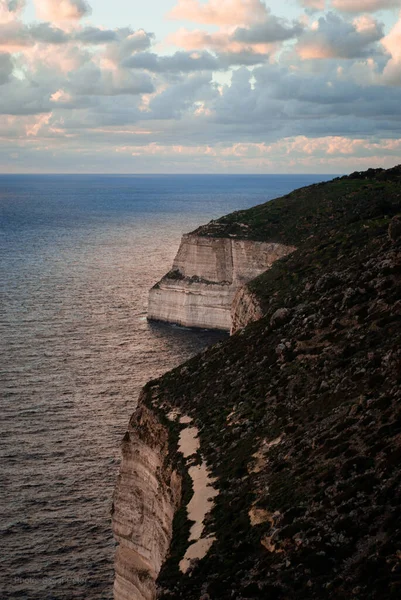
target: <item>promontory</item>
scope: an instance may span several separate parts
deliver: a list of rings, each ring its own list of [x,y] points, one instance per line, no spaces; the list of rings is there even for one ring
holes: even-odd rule
[[[119,545],[116,557],[115,600],[233,600],[249,599],[280,600],[384,600],[401,598],[401,166],[389,170],[372,169],[303,188],[265,204],[225,216],[184,237],[171,272],[151,291],[149,317],[194,326],[231,329],[232,335],[157,380],[151,381],[143,389],[122,444],[123,459],[114,497],[113,528]]]

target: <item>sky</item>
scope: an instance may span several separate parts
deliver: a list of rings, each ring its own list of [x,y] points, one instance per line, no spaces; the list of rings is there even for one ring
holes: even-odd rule
[[[128,1],[124,0],[0,0],[0,173],[347,173],[372,167],[388,167],[401,163],[401,0],[165,0]]]

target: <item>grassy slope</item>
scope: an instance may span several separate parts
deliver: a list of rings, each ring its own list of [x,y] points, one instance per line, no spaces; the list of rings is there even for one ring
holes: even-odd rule
[[[297,190],[285,196],[243,211],[237,211],[201,227],[193,232],[199,235],[216,237],[233,236],[260,241],[271,241],[298,245],[305,242],[313,236],[320,237],[333,234],[337,230],[360,220],[394,213],[392,203],[399,193],[399,178],[401,178],[401,169],[390,171],[371,170],[361,175],[357,173],[349,177],[338,178],[330,182],[320,183]]]
[[[401,471],[398,465],[401,457],[401,269],[400,242],[391,243],[387,234],[389,217],[401,212],[400,170],[375,174],[374,179],[352,178],[299,190],[288,197],[221,219],[226,234],[238,231],[237,222],[252,224],[252,239],[272,239],[297,244],[299,249],[250,284],[262,299],[266,317],[147,386],[148,400],[155,408],[181,407],[199,425],[202,450],[218,480],[219,496],[206,528],[218,537],[207,557],[195,566],[190,576],[179,576],[176,556],[167,563],[160,576],[160,597],[186,599],[295,598],[358,598],[367,600],[401,597]],[[269,449],[264,467],[255,474],[253,456],[264,440],[271,441],[282,435],[281,443]],[[252,527],[247,513],[253,504],[270,513],[270,520]],[[181,520],[175,531],[176,547],[181,547],[186,530]],[[277,308],[288,309],[281,321],[271,319]],[[268,536],[272,552],[260,543]],[[271,215],[281,215],[276,222]]]

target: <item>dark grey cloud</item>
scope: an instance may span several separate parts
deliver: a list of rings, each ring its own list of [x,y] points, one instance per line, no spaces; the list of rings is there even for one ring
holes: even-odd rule
[[[232,66],[239,66],[243,65],[252,66],[265,62],[269,58],[267,54],[259,53],[249,50],[244,50],[239,52],[218,52],[214,54],[208,51],[195,52],[191,51],[178,51],[170,56],[160,56],[154,53],[146,52],[138,53],[123,61],[122,66],[126,68],[130,68],[145,69],[154,73],[189,73],[199,71],[214,71],[225,70]]]
[[[217,97],[213,105],[213,122],[220,135],[222,125],[226,132],[230,131],[233,141],[236,135],[244,140],[267,141],[281,137],[301,135],[313,137],[323,135],[361,135],[365,136],[380,135],[399,137],[401,133],[401,114],[398,107],[401,103],[401,89],[397,88],[386,89],[385,95],[381,85],[359,85],[350,79],[336,79],[336,64],[326,72],[314,73],[291,72],[277,65],[268,64],[253,71],[254,82],[251,87],[249,72],[245,69],[237,70],[231,86],[226,88],[223,94]]]
[[[248,28],[238,27],[231,38],[235,41],[247,44],[264,44],[280,42],[299,36],[302,32],[304,28],[301,23],[290,24],[283,19],[271,15],[263,22],[254,24]]]
[[[205,70],[216,70],[220,68],[219,62],[215,56],[206,51],[198,53],[182,51],[178,51],[170,56],[158,56],[157,54],[148,52],[138,53],[125,60],[122,64],[124,67],[131,68],[145,69],[155,73],[182,73]]]
[[[75,6],[77,8],[77,12],[82,16],[88,15],[91,14],[92,10],[90,4],[85,0],[69,0],[71,4]]]
[[[353,13],[361,13],[372,12],[389,9],[396,8],[400,8],[400,0],[332,0],[332,6],[336,9],[344,12]]]
[[[0,53],[0,85],[5,84],[9,79],[12,73],[13,69],[13,65],[10,53]]]
[[[41,85],[33,85],[29,82],[22,81],[15,78],[9,80],[2,86],[0,96],[0,114],[17,115],[37,115],[51,111],[51,105],[48,90]]]
[[[155,34],[141,30],[133,31],[128,28],[118,29],[119,38],[115,44],[110,44],[110,52],[116,56],[119,60],[121,62],[128,58],[134,53],[148,50],[152,44],[155,38]]]
[[[17,12],[21,10],[25,5],[26,4],[25,0],[7,0],[6,3],[7,7],[10,12]]]
[[[152,93],[154,90],[154,85],[149,75],[142,71],[104,71],[94,64],[89,62],[77,71],[70,74],[66,89],[76,95],[105,96],[130,95],[136,95],[146,93]]]
[[[152,99],[149,106],[150,112],[146,115],[145,119],[181,119],[185,112],[193,109],[195,102],[212,101],[218,94],[212,81],[211,74],[200,73],[187,76],[184,80],[170,86]]]
[[[117,41],[119,38],[119,34],[118,30],[103,30],[96,27],[86,27],[74,35],[74,40],[87,44],[92,44],[94,45]]]
[[[61,29],[51,25],[51,24],[45,22],[27,26],[25,29],[26,35],[32,43],[40,42],[50,44],[62,44],[67,43],[70,39],[69,35]]]
[[[237,52],[218,52],[217,55],[219,62],[221,68],[226,69],[232,66],[252,66],[259,65],[266,62],[269,58],[269,54],[258,52],[248,49],[244,49]]]
[[[71,42],[77,42],[84,45],[115,44],[120,45],[124,55],[149,48],[153,40],[153,34],[140,31],[134,31],[129,28],[123,28],[112,30],[106,30],[95,27],[86,27],[78,31],[68,32],[47,22],[43,22],[31,24],[25,24],[17,20],[4,23],[0,23],[0,42],[12,46],[32,46],[37,43],[54,44],[54,45],[65,44]]]
[[[347,58],[347,59],[364,57],[373,53],[380,53],[383,51],[375,45],[384,35],[384,28],[383,24],[372,20],[363,27],[358,27],[356,23],[347,21],[335,13],[330,12],[319,18],[317,30],[309,30],[299,37],[298,50],[300,54],[307,58],[310,52],[313,58],[313,52],[317,57],[326,58]]]

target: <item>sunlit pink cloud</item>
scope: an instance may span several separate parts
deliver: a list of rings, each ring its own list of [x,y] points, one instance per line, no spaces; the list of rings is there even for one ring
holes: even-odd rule
[[[377,29],[377,21],[372,17],[368,15],[364,14],[354,19],[353,23],[357,32],[360,33],[364,33],[375,32]]]
[[[32,73],[46,69],[55,71],[59,75],[67,75],[68,73],[75,72],[87,62],[91,60],[91,56],[89,52],[73,44],[68,44],[62,47],[58,47],[56,53],[53,47],[45,44],[38,44],[30,48],[25,49],[24,56],[27,66]]]
[[[306,60],[330,59],[335,57],[335,51],[331,48],[320,43],[317,41],[315,42],[309,42],[306,44],[300,44],[297,48],[297,52],[301,59]]]
[[[43,127],[49,123],[51,117],[51,113],[47,113],[49,114],[44,114],[37,116],[32,119],[33,123],[26,126],[26,136],[37,136],[39,132]]]
[[[390,32],[382,41],[382,43],[387,52],[391,55],[391,58],[384,69],[383,76],[384,83],[392,85],[401,85],[401,12],[399,18],[399,19]]]
[[[294,164],[298,164],[302,156],[303,164],[312,166],[315,160],[329,161],[344,160],[352,155],[353,160],[359,160],[358,155],[359,153],[361,160],[372,160],[372,156],[378,155],[392,160],[391,155],[401,150],[401,140],[385,140],[378,142],[370,142],[363,138],[354,139],[342,136],[325,136],[318,138],[309,138],[305,136],[295,136],[297,137],[285,138],[272,144],[248,142],[228,144],[219,144],[212,146],[208,144],[191,146],[178,144],[166,145],[155,142],[144,145],[127,145],[115,147],[114,152],[136,156],[163,156],[212,157],[218,160],[239,160],[245,164],[247,160],[252,161],[248,164],[255,164],[255,159],[260,159],[265,165],[267,160],[272,164],[279,164],[294,157]]]
[[[325,9],[326,1],[327,0],[301,0],[302,5],[306,8],[322,11]]]
[[[264,19],[269,12],[264,3],[260,0],[210,0],[206,3],[203,3],[198,0],[178,0],[177,5],[172,9],[168,15],[170,19],[185,20],[197,23],[216,25],[244,25],[258,22]]]
[[[221,31],[209,33],[202,30],[194,30],[190,31],[181,27],[177,32],[167,37],[167,42],[189,51],[191,50],[210,49],[217,52],[225,52],[238,53],[245,50],[251,52],[255,52],[267,54],[271,52],[275,49],[275,44],[258,43],[246,44],[236,41],[232,36],[233,31]]]
[[[38,17],[41,19],[52,22],[69,21],[76,21],[89,14],[91,11],[90,5],[84,0],[35,0],[35,5]]]

